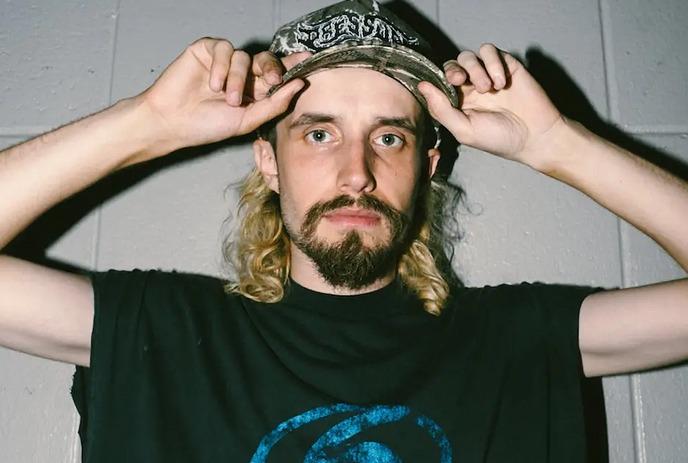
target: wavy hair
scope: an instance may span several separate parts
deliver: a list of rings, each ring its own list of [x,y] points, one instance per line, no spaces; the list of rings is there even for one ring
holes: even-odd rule
[[[225,290],[259,302],[272,303],[278,302],[284,297],[284,289],[290,275],[290,242],[281,215],[279,196],[268,187],[258,169],[254,168],[241,183],[239,205],[239,222],[236,235],[225,237],[223,245],[224,257],[234,268],[235,280],[226,284]],[[429,182],[430,187],[423,190],[427,193],[420,194],[412,227],[416,234],[399,260],[396,271],[402,281],[421,301],[426,312],[439,316],[449,296],[449,284],[458,281],[451,270],[449,244],[446,238],[445,216],[446,204],[455,204],[460,193],[444,179],[434,179]]]
[[[228,234],[223,243],[224,260],[234,268],[235,279],[225,285],[225,291],[241,295],[256,301],[270,303],[280,302],[284,295],[284,289],[289,279],[291,262],[290,249],[290,240],[282,220],[279,196],[268,187],[258,169],[254,168],[240,184],[239,215],[238,231],[234,236]],[[448,298],[451,284],[461,284],[452,269],[451,258],[453,254],[452,239],[459,237],[458,226],[452,213],[464,194],[460,188],[449,183],[444,175],[434,175],[426,184],[421,184],[410,231],[414,236],[397,263],[397,274],[406,287],[420,299],[426,312],[439,316]],[[431,118],[427,111],[422,111],[419,129],[421,135],[419,147],[423,152],[435,145],[437,134]],[[276,147],[276,125],[281,117],[269,122],[258,130],[258,136]],[[454,151],[457,146],[450,134],[443,130],[443,139],[448,139],[448,143],[443,143],[445,149]]]

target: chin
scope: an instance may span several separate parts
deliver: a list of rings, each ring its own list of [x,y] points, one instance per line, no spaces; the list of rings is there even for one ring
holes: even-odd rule
[[[363,247],[367,249],[371,249],[389,245],[389,236],[381,237],[376,234],[358,229],[349,229],[336,232],[336,235],[328,234],[320,236],[316,234],[316,239],[329,245],[338,245],[344,242],[352,235],[357,235],[360,240]]]

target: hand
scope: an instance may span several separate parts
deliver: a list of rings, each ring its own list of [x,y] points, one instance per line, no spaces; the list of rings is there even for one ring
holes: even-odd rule
[[[281,61],[269,52],[262,52],[252,58],[244,51],[236,50],[230,42],[218,39],[202,38],[189,45],[162,74],[154,84],[137,97],[150,117],[156,140],[154,152],[143,154],[144,158],[156,157],[183,147],[205,144],[248,133],[286,110],[292,98],[305,84],[297,78],[269,97],[265,97],[271,86],[280,83],[284,71],[307,57],[309,53],[292,54]],[[136,159],[137,163],[146,159]]]
[[[454,108],[443,92],[426,82],[420,84],[419,89],[427,99],[431,115],[449,130],[459,142],[502,157],[532,165],[542,162],[542,158],[549,155],[550,136],[563,121],[563,117],[551,102],[541,87],[518,60],[491,44],[482,44],[478,56],[470,51],[461,52],[455,60],[445,63],[445,74],[449,82],[459,91],[460,109]]]

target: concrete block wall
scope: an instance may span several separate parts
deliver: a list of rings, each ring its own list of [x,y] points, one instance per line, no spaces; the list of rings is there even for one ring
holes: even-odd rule
[[[473,48],[488,40],[525,58],[546,80],[541,83],[568,109],[592,124],[608,120],[633,138],[635,144],[678,173],[685,173],[688,162],[688,89],[685,26],[688,22],[688,4],[683,0],[521,0],[421,0],[412,4],[461,48]],[[277,25],[329,2],[318,0],[201,0],[194,2],[151,0],[32,1],[6,0],[0,4],[0,147],[7,146],[98,110],[146,88],[188,43],[201,36],[223,36],[240,45],[268,40]],[[463,149],[451,177],[467,190],[466,206],[458,213],[465,238],[457,244],[456,267],[468,285],[534,280],[618,287],[638,285],[685,275],[653,242],[576,191],[528,169],[470,149]],[[250,146],[235,144],[201,155],[187,155],[185,160],[102,185],[94,194],[98,204],[75,211],[65,206],[38,228],[48,228],[49,239],[33,238],[44,230],[29,230],[27,243],[45,244],[47,257],[85,268],[163,268],[221,275],[220,241],[226,230],[222,223],[235,206],[236,193],[224,189],[251,169]],[[0,349],[0,462],[79,462],[78,419],[68,394],[73,367]],[[610,462],[679,462],[688,459],[688,368],[679,366],[658,371],[604,379]]]

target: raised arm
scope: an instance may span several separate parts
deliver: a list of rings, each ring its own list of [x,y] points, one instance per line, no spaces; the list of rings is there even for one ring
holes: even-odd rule
[[[463,99],[461,110],[453,108],[438,90],[426,83],[420,86],[429,101],[432,114],[450,130],[460,142],[526,165],[573,186],[651,237],[688,272],[688,187],[686,183],[635,155],[595,135],[576,122],[568,120],[558,112],[540,86],[516,59],[490,44],[485,44],[477,55],[471,52],[462,52],[455,61],[446,64],[445,71],[449,80],[460,89]],[[688,279],[647,286],[603,292],[587,297],[581,309],[579,341],[585,375],[592,376],[630,372],[672,363],[688,358]]]
[[[270,86],[279,82],[285,66],[268,53],[262,53],[253,58],[242,51],[235,51],[231,43],[223,40],[204,38],[193,43],[172,63],[152,86],[138,96],[123,100],[98,113],[0,152],[0,250],[35,219],[52,206],[120,168],[164,155],[182,147],[200,145],[251,132],[261,124],[284,111],[303,83],[296,79],[268,98],[266,94]],[[0,345],[43,357],[84,365],[89,362],[93,309],[92,288],[87,278],[38,266],[12,257],[0,255]],[[293,56],[291,60],[296,62],[304,56]]]

